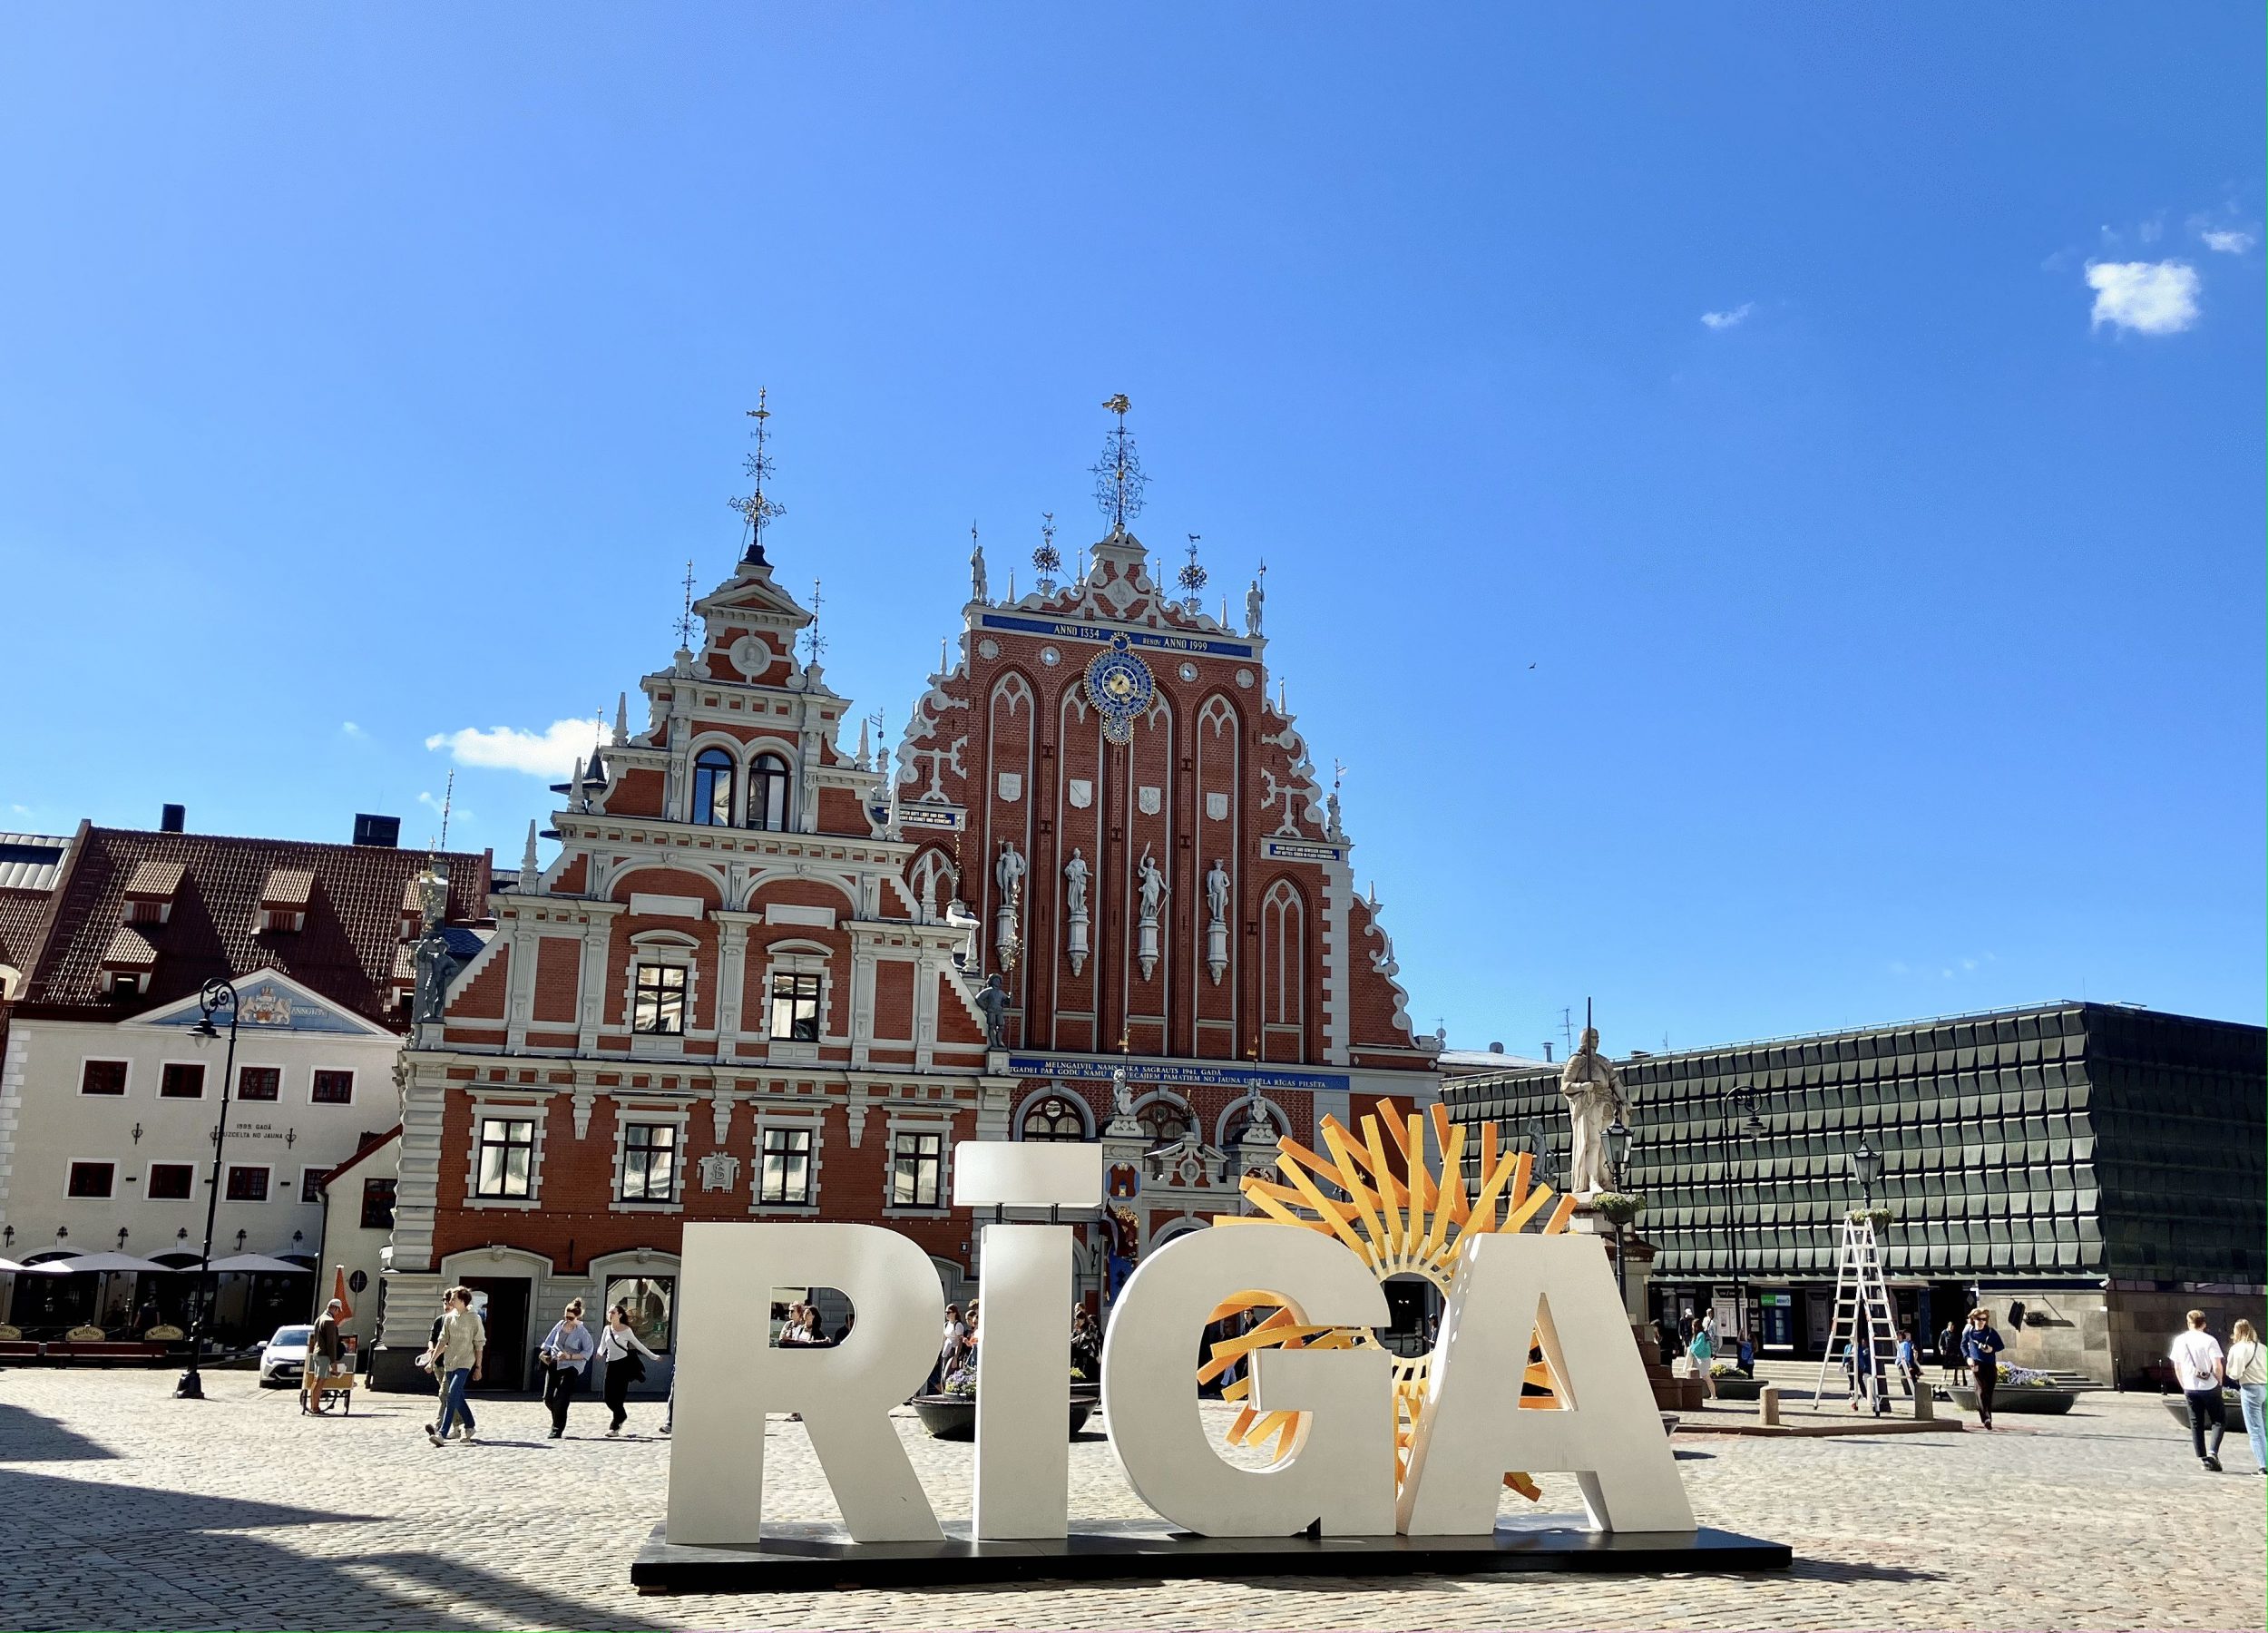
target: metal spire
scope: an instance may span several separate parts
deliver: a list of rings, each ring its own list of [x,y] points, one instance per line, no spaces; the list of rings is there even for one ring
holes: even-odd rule
[[[807,665],[817,665],[826,645],[826,638],[819,632],[819,611],[822,603],[821,580],[815,577],[810,601],[811,621],[807,630],[806,636],[808,648]]]
[[[1201,613],[1201,593],[1208,580],[1208,575],[1198,560],[1198,546],[1202,535],[1192,533],[1186,535],[1188,562],[1177,575],[1177,581],[1184,594],[1186,609],[1192,618]]]
[[[768,498],[764,492],[765,484],[774,474],[774,464],[768,451],[767,390],[759,387],[758,407],[746,412],[756,423],[753,432],[755,449],[746,458],[744,471],[753,483],[751,494],[728,501],[731,507],[742,514],[749,528],[748,542],[742,559],[744,564],[768,565],[763,549],[763,532],[768,523],[784,513],[784,507]]]
[[[1122,392],[1105,401],[1101,406],[1117,416],[1117,427],[1107,435],[1102,456],[1090,469],[1096,479],[1095,495],[1100,510],[1112,520],[1113,533],[1123,533],[1128,521],[1140,512],[1146,480],[1125,422],[1131,403]]]
[[[683,601],[680,617],[675,625],[679,650],[689,652],[691,632],[693,621],[692,607],[694,597],[695,572],[693,561],[689,557],[683,584]]]
[[[1062,563],[1060,552],[1053,544],[1055,528],[1051,513],[1042,513],[1041,545],[1032,552],[1031,560],[1038,575],[1038,587],[1042,595],[1052,595],[1056,586],[1054,575],[1061,571]]]

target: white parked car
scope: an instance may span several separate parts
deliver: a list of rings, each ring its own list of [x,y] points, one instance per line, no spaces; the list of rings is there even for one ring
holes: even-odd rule
[[[299,1384],[307,1360],[312,1328],[308,1324],[280,1326],[261,1349],[258,1367],[259,1384],[264,1387]]]

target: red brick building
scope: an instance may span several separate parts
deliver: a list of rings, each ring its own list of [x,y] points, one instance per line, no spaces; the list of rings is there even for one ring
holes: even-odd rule
[[[855,749],[840,746],[853,709],[797,651],[812,616],[775,582],[760,543],[694,611],[694,629],[669,667],[641,679],[647,724],[633,734],[626,705],[554,819],[559,853],[496,897],[494,936],[446,985],[406,1051],[400,1178],[383,1344],[405,1355],[422,1346],[440,1288],[462,1280],[487,1296],[494,1353],[527,1354],[565,1298],[632,1298],[663,1349],[680,1229],[685,1220],[816,1217],[888,1223],[923,1244],[955,1296],[973,1271],[972,1220],[949,1207],[955,1139],[1100,1139],[1141,1243],[1234,1204],[1234,1181],[1284,1128],[1311,1140],[1319,1115],[1432,1098],[1434,1044],[1413,1037],[1375,906],[1354,892],[1347,839],[1282,703],[1269,706],[1256,585],[1243,632],[1160,594],[1122,525],[1100,544],[1083,579],[1011,603],[986,599],[980,556],[958,660],[931,680],[896,758],[859,728]],[[1104,1224],[1096,1220],[1081,1279],[1100,1290]]]

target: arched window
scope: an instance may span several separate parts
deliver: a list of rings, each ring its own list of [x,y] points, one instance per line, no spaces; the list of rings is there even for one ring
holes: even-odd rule
[[[1175,1100],[1153,1100],[1138,1110],[1137,1119],[1149,1145],[1155,1147],[1171,1143],[1183,1138],[1190,1130],[1191,1123],[1188,1109]]]
[[[713,747],[702,749],[695,758],[689,820],[699,825],[730,826],[734,763],[731,754],[720,748]]]
[[[758,755],[750,768],[747,825],[752,828],[771,831],[785,831],[787,827],[789,775],[786,761],[777,755],[767,752]]]
[[[1032,1105],[1022,1120],[1022,1138],[1029,1141],[1078,1142],[1084,1139],[1084,1120],[1077,1108],[1061,1095],[1051,1095]]]

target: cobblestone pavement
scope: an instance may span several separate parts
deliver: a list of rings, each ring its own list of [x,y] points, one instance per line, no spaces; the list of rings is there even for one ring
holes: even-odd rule
[[[0,1626],[26,1628],[2263,1628],[2263,1488],[2241,1434],[2226,1444],[2228,1474],[2201,1472],[2176,1425],[2156,1398],[2088,1395],[2068,1419],[2010,1420],[2005,1431],[1804,1441],[1677,1436],[1680,1463],[1703,1522],[1790,1542],[1799,1560],[1792,1572],[1729,1577],[1405,1579],[1380,1583],[1313,1578],[742,1597],[640,1597],[628,1586],[628,1561],[662,1511],[666,1441],[601,1438],[602,1406],[582,1401],[568,1440],[550,1442],[537,1402],[480,1403],[482,1444],[433,1449],[422,1434],[426,1400],[367,1394],[352,1418],[303,1419],[290,1393],[259,1391],[248,1373],[209,1374],[207,1402],[173,1402],[171,1373],[15,1370],[0,1374]],[[775,1419],[767,1462],[782,1520],[834,1518],[799,1424]],[[1100,1517],[1139,1514],[1106,1442],[1091,1436],[1073,1446],[1073,1512]],[[928,1441],[906,1416],[899,1423],[941,1516],[968,1512],[970,1447]],[[1547,1478],[1545,1510],[1577,1511],[1572,1481]],[[634,1404],[632,1429],[652,1430],[660,1408]]]

